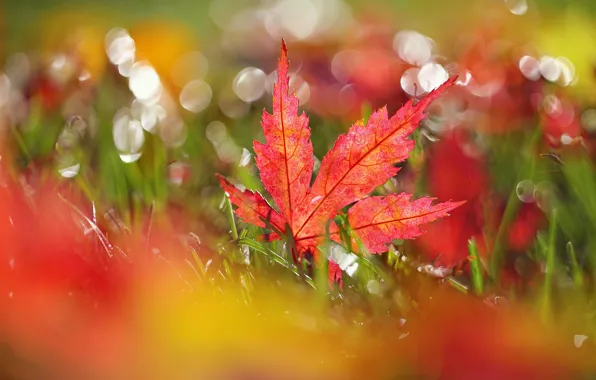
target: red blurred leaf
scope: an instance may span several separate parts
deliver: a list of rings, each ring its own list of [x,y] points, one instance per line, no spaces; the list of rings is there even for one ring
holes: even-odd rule
[[[541,114],[541,119],[544,136],[546,141],[551,147],[558,148],[565,145],[578,145],[581,141],[582,129],[580,119],[578,116],[579,112],[576,105],[569,100],[562,97],[557,97],[553,95],[545,96],[543,110]]]
[[[346,134],[340,136],[333,147],[323,159],[318,175],[310,190],[309,186],[313,168],[312,149],[308,120],[304,114],[298,116],[298,99],[293,95],[288,95],[288,67],[286,46],[282,43],[281,57],[278,64],[278,82],[274,88],[273,105],[273,114],[264,113],[262,122],[266,143],[255,142],[254,146],[263,183],[273,198],[280,212],[276,213],[259,194],[238,190],[220,177],[220,182],[237,208],[236,212],[244,221],[264,227],[264,219],[271,220],[271,225],[283,232],[288,224],[300,253],[313,248],[324,235],[326,223],[349,204],[359,201],[398,172],[395,163],[405,160],[414,146],[414,141],[407,139],[424,117],[424,109],[456,81],[453,77],[416,104],[411,101],[407,102],[396,114],[389,118],[386,107],[374,112],[366,124],[362,121],[356,122]],[[410,203],[409,196],[404,194],[385,198],[370,198],[356,204],[350,213],[350,217],[357,227],[353,229],[375,253],[384,251],[384,244],[396,238],[410,238],[421,235],[417,225],[441,217],[460,204],[448,203],[431,206],[431,199],[426,198]],[[378,220],[383,220],[383,226],[375,224]]]
[[[464,260],[468,255],[468,240],[473,237],[480,243],[483,239],[484,217],[482,198],[489,190],[489,180],[484,163],[481,159],[466,155],[458,142],[459,138],[454,134],[443,137],[441,141],[435,144],[429,155],[427,166],[428,181],[430,192],[441,199],[466,199],[467,203],[453,212],[448,219],[441,220],[429,226],[426,234],[419,239],[418,243],[430,258],[434,259],[440,254],[439,262],[444,265],[450,266]],[[479,244],[480,248],[484,244]]]
[[[498,229],[505,209],[505,200],[491,191],[490,181],[484,161],[481,157],[467,155],[462,147],[468,143],[467,136],[455,133],[447,136],[433,146],[427,164],[428,185],[431,193],[442,199],[466,199],[467,203],[453,212],[449,218],[441,220],[429,226],[426,233],[416,242],[430,259],[436,259],[441,265],[453,266],[465,260],[468,256],[468,240],[474,238],[482,255],[490,251],[494,235]],[[544,215],[538,207],[532,204],[523,204],[508,229],[506,247],[513,251],[524,251],[533,243],[536,233],[544,225]],[[485,235],[489,230],[492,234]],[[451,162],[447,166],[444,162]]]
[[[536,233],[543,225],[545,221],[543,212],[534,204],[528,204],[524,203],[519,210],[516,218],[509,227],[508,238],[508,244],[509,248],[515,251],[522,252],[529,248],[535,239]]]
[[[478,199],[490,189],[489,178],[485,164],[482,158],[475,155],[466,154],[461,146],[469,143],[469,139],[464,132],[444,136],[441,141],[433,145],[432,150],[429,155],[428,168],[428,183],[432,194],[441,199],[465,199],[469,201]]]

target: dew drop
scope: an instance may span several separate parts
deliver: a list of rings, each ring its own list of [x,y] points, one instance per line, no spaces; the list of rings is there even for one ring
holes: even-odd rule
[[[171,72],[171,76],[174,82],[177,86],[182,87],[187,83],[197,79],[203,79],[207,73],[209,68],[209,63],[206,57],[200,51],[194,51],[186,54],[179,59],[174,65]]]
[[[576,78],[575,72],[575,67],[572,62],[568,59],[564,57],[557,57],[556,61],[560,68],[559,84],[563,86],[568,86],[573,84]]]
[[[183,120],[177,117],[173,117],[168,120],[163,122],[159,131],[159,135],[163,142],[166,146],[174,148],[182,146],[186,140],[188,134],[188,130],[186,125]]]
[[[419,73],[421,69],[415,68],[410,68],[404,72],[400,80],[400,85],[407,94],[411,96],[417,96],[422,94],[425,92],[420,85],[418,78]]]
[[[0,107],[1,107],[9,101],[10,95],[10,90],[11,84],[9,79],[5,74],[1,74],[0,77]]]
[[[578,334],[574,335],[574,345],[576,348],[580,348],[583,345],[584,341],[588,339],[588,336],[581,334]]]
[[[136,62],[130,71],[129,87],[134,96],[141,101],[145,103],[155,103],[160,99],[163,89],[161,81],[155,69],[147,62]]]
[[[555,192],[551,183],[547,181],[539,182],[535,187],[533,196],[537,204],[540,209],[546,212],[550,212],[556,201]]]
[[[129,154],[121,153],[119,156],[121,160],[125,163],[131,163],[136,161],[140,158],[142,153],[140,152],[136,153]]]
[[[269,33],[273,36],[277,37],[283,35],[289,35],[295,39],[301,40],[309,38],[315,32],[321,16],[319,10],[311,0],[283,0],[278,2],[271,10],[267,17],[265,25]]]
[[[299,101],[299,105],[303,105],[307,103],[310,97],[311,92],[310,89],[310,85],[302,77],[295,75],[290,77],[289,83],[290,91],[294,92]]]
[[[241,152],[240,148],[230,139],[226,139],[215,147],[216,148],[216,152],[220,159],[225,162],[232,163],[239,159]]]
[[[253,67],[247,67],[239,72],[234,79],[233,84],[233,91],[239,98],[245,102],[253,102],[259,99],[264,94],[267,77],[265,73],[261,69]]]
[[[345,114],[354,108],[357,104],[358,96],[354,84],[348,84],[343,86],[339,92],[338,99],[338,110],[341,114]]]
[[[57,142],[57,148],[64,150],[70,149],[75,147],[79,144],[80,136],[78,132],[72,128],[64,128],[58,137]]]
[[[207,126],[205,131],[207,139],[213,144],[217,144],[223,142],[227,137],[227,133],[226,126],[222,122],[218,121],[213,121]]]
[[[239,163],[239,167],[243,167],[247,166],[250,162],[252,157],[251,153],[245,148],[243,148],[241,157]]]
[[[245,116],[250,110],[250,104],[243,101],[233,94],[230,96],[222,96],[219,101],[219,107],[223,114],[229,118],[236,119]]]
[[[584,111],[581,117],[581,122],[582,126],[586,131],[591,132],[596,132],[596,110],[594,109],[589,109]]]
[[[378,281],[376,280],[369,280],[367,284],[367,289],[369,293],[374,294],[379,294],[380,292],[380,285]]]
[[[316,203],[324,197],[322,196],[318,196],[314,197],[311,201],[311,204],[315,204]]]
[[[25,85],[30,78],[32,74],[32,64],[28,56],[24,53],[16,53],[9,57],[6,62],[5,69],[6,75],[13,87],[19,88]]]
[[[561,135],[560,140],[563,145],[567,145],[571,144],[574,140],[571,136],[565,133]]]
[[[354,263],[347,267],[345,271],[348,276],[353,277],[355,274],[359,266],[360,265],[356,262],[354,262]]]
[[[158,122],[166,118],[167,114],[165,110],[162,106],[158,105],[153,105],[149,106],[144,106],[141,112],[140,120],[142,125],[143,129],[151,133],[154,133]]]
[[[542,76],[546,79],[551,82],[556,82],[559,78],[561,74],[561,67],[558,61],[554,58],[550,56],[543,56],[540,60],[539,65],[539,69]]]
[[[470,71],[465,70],[458,78],[456,81],[456,85],[460,86],[465,87],[469,85],[472,79],[472,75]]]
[[[421,86],[424,91],[429,92],[437,88],[441,85],[448,80],[449,76],[447,72],[443,66],[439,64],[435,63],[427,63],[422,67],[418,73],[418,80]]]
[[[91,75],[87,70],[83,71],[79,74],[78,79],[81,82],[87,81],[87,80],[91,79]]]
[[[184,180],[187,175],[188,171],[188,166],[181,162],[174,162],[168,166],[168,174],[170,183],[176,186],[181,186]]]
[[[50,66],[49,73],[50,77],[57,83],[63,84],[67,82],[74,74],[76,69],[75,62],[69,57],[63,54],[58,54],[53,60]]]
[[[126,30],[117,28],[119,29],[111,29],[106,35],[105,40],[106,48],[106,52],[109,59],[114,65],[119,65],[125,62],[134,61],[135,53],[135,43]]]
[[[113,134],[114,142],[119,151],[126,153],[136,153],[140,150],[144,143],[144,133],[141,124],[138,120],[131,119],[128,114],[121,110],[117,114],[114,119]]]
[[[512,14],[517,15],[523,15],[527,13],[528,7],[526,0],[506,0],[504,1],[506,6]]]
[[[535,187],[533,182],[529,180],[521,180],[516,187],[516,193],[520,201],[526,203],[530,203],[534,202],[534,195]]]
[[[132,71],[134,64],[134,60],[130,60],[122,63],[117,66],[119,74],[127,78],[131,76]]]
[[[73,178],[79,173],[80,169],[80,165],[81,164],[77,163],[76,164],[63,168],[59,169],[58,171],[61,176],[65,178]]]
[[[184,87],[180,94],[180,102],[183,108],[194,113],[200,112],[207,108],[211,101],[212,97],[212,89],[205,81],[198,79],[190,82]]]
[[[401,31],[396,34],[393,41],[393,48],[402,60],[412,65],[420,66],[428,62],[432,58],[433,42],[430,38],[415,31]]]
[[[563,110],[563,106],[559,98],[553,95],[548,95],[544,98],[543,105],[544,109],[546,112],[548,114],[552,117],[558,117],[562,114]]]
[[[331,72],[334,77],[339,81],[343,83],[347,83],[351,76],[355,66],[356,66],[359,58],[359,53],[354,50],[344,50],[335,54],[331,61],[330,66]],[[272,83],[276,81],[277,74],[278,73],[274,72],[269,75],[271,76],[275,75],[272,79],[268,78],[268,87],[270,82]],[[268,92],[271,93],[269,86],[268,88]]]
[[[539,79],[541,74],[540,71],[540,65],[539,61],[535,58],[530,56],[523,56],[519,62],[519,68],[521,72],[527,79],[535,81]]]

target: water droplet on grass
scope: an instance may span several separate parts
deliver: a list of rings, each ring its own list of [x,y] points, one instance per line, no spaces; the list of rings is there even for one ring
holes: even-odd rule
[[[535,187],[533,195],[537,205],[542,210],[546,212],[550,212],[554,204],[557,200],[555,195],[555,191],[553,185],[547,181],[539,182]]]
[[[584,129],[589,132],[596,132],[596,110],[594,109],[589,109],[585,111],[584,111],[581,117],[581,123]]]
[[[59,169],[58,171],[62,177],[67,178],[73,178],[79,173],[80,169],[80,165],[81,164],[77,163],[76,164],[63,168]]]
[[[574,344],[576,348],[580,348],[583,345],[584,341],[588,339],[588,336],[581,334],[578,334],[574,335]]]
[[[530,203],[534,202],[534,195],[535,187],[533,182],[529,180],[521,180],[516,187],[516,193],[520,201],[526,203]]]
[[[527,79],[534,81],[540,79],[540,65],[539,61],[535,58],[530,56],[523,56],[519,62],[519,68],[522,73]]]
[[[421,87],[418,80],[418,76],[420,69],[416,68],[410,68],[404,72],[400,80],[400,84],[402,88],[408,95],[412,96],[416,96],[420,95],[425,92]]]
[[[245,148],[243,148],[241,157],[239,163],[239,167],[243,167],[248,165],[250,163],[252,156],[250,152]]]
[[[433,41],[430,38],[415,31],[401,31],[396,34],[393,41],[393,48],[397,53],[401,59],[410,64],[418,66],[425,64],[431,59],[434,45]]]
[[[505,0],[505,4],[506,6],[512,14],[517,15],[523,15],[527,13],[528,7],[526,0]]]
[[[109,31],[106,35],[105,39],[106,53],[110,61],[116,66],[128,61],[134,60],[136,48],[135,43],[126,30],[118,28]]]
[[[211,101],[212,97],[212,89],[205,81],[198,79],[190,82],[184,87],[180,94],[180,102],[183,108],[191,112],[196,113],[200,112],[207,108]]]
[[[540,72],[542,76],[550,82],[554,82],[558,80],[561,74],[561,67],[559,63],[558,63],[556,59],[550,56],[544,56],[540,59],[539,66]]]
[[[123,153],[122,153],[119,155],[120,159],[125,163],[131,163],[136,161],[141,157],[142,153],[140,152],[136,153],[129,154]]]
[[[380,285],[378,281],[376,280],[369,280],[367,284],[367,289],[369,293],[374,294],[379,294],[380,292]]]
[[[163,91],[163,87],[159,76],[155,69],[147,62],[136,62],[130,71],[129,87],[134,96],[145,104],[155,104],[160,98]]]
[[[437,88],[449,79],[449,75],[443,66],[439,64],[435,63],[428,63],[421,67],[418,73],[418,80],[422,89],[427,92],[429,92]]]
[[[234,79],[233,84],[233,88],[234,92],[239,98],[245,102],[253,102],[259,99],[264,93],[267,76],[261,69],[253,67],[247,67],[239,72]]]

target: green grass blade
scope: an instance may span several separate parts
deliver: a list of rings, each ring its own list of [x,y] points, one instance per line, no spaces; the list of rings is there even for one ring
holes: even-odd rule
[[[553,209],[549,223],[548,242],[545,253],[546,258],[545,275],[541,297],[541,308],[540,312],[543,321],[548,321],[550,318],[551,306],[552,290],[555,267],[556,264],[555,251],[557,216],[556,209]]]
[[[468,241],[468,249],[470,256],[470,263],[472,286],[473,290],[476,295],[481,295],[483,292],[484,282],[482,269],[480,263],[477,250],[477,244],[473,238]]]
[[[569,258],[571,266],[571,272],[574,283],[576,289],[582,289],[584,284],[583,272],[578,263],[573,243],[569,241],[566,246],[566,248]]]
[[[235,222],[234,214],[231,202],[227,196],[225,196],[225,202],[226,214],[230,228],[231,233],[233,240],[237,240],[239,236],[237,228]]]

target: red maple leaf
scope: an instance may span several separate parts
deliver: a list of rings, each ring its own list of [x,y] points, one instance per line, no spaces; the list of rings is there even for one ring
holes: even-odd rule
[[[444,216],[463,202],[448,202],[432,205],[433,198],[425,197],[411,202],[408,194],[393,194],[386,197],[375,196],[368,197],[369,193],[395,175],[400,170],[394,165],[407,159],[415,143],[408,138],[424,117],[424,109],[454,83],[454,77],[414,105],[411,100],[390,118],[386,108],[382,108],[373,113],[366,124],[362,120],[355,123],[346,134],[341,135],[322,161],[319,172],[311,187],[310,183],[313,171],[313,153],[307,115],[298,113],[298,100],[294,94],[289,94],[287,49],[282,41],[281,56],[278,63],[278,81],[274,87],[272,115],[264,111],[262,121],[266,143],[255,142],[256,161],[264,187],[271,195],[279,211],[274,210],[259,193],[238,189],[223,177],[218,176],[221,185],[237,208],[235,212],[245,222],[259,226],[272,228],[277,235],[291,236],[297,250],[294,254],[299,255],[307,251],[313,252],[316,245],[325,237],[325,225],[339,213],[342,208],[355,203],[348,213],[348,220],[353,231],[370,253],[380,253],[386,251],[386,244],[395,239],[408,239],[416,237],[424,233],[417,226]],[[339,240],[338,227],[332,224],[330,229],[331,239]]]

